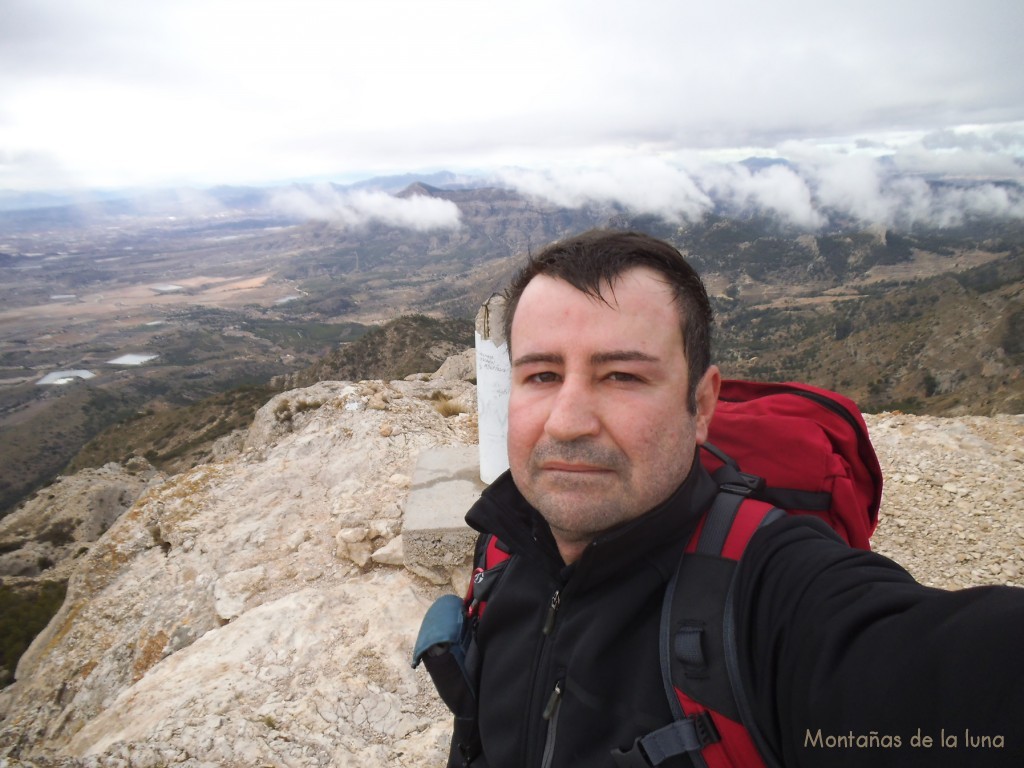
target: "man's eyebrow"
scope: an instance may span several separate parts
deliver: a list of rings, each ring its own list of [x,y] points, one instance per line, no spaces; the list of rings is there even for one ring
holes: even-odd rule
[[[593,354],[590,359],[591,364],[604,364],[618,362],[647,362],[656,363],[660,362],[660,358],[648,354],[637,350],[622,350],[618,351],[602,352]]]
[[[617,350],[606,352],[601,352],[591,355],[590,364],[599,365],[617,362],[646,362],[655,363],[660,362],[660,358],[637,350]],[[564,364],[564,357],[556,353],[530,353],[517,358],[512,362],[513,367],[542,363],[558,365]]]
[[[512,366],[515,367],[539,363],[544,363],[561,365],[565,362],[563,356],[555,353],[531,353],[519,357],[512,361]]]

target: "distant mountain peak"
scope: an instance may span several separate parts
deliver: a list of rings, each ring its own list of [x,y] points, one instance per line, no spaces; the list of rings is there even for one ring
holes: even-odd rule
[[[432,197],[438,197],[442,196],[442,190],[436,187],[427,184],[420,181],[416,181],[411,184],[395,195],[400,198],[408,198],[417,195]]]

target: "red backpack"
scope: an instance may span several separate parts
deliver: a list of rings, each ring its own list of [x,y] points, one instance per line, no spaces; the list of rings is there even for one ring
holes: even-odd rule
[[[662,670],[675,722],[638,739],[629,750],[612,752],[618,768],[651,768],[674,756],[688,754],[695,765],[710,768],[746,768],[777,763],[756,728],[740,680],[730,589],[737,563],[756,529],[785,514],[811,514],[824,520],[851,546],[867,549],[876,524],[882,489],[881,471],[860,410],[847,397],[804,384],[775,384],[724,380],[701,461],[719,484],[719,493],[697,527],[666,590],[660,635]],[[451,599],[446,611],[458,610],[459,639],[443,644],[455,657],[434,653],[434,665],[450,664],[446,685],[431,668],[431,639],[438,634],[423,631],[440,623],[428,613],[417,645],[416,664],[423,657],[444,699],[468,729],[476,696],[456,702],[441,688],[453,689],[451,678],[466,678],[460,662],[474,642],[461,618],[483,612],[488,594],[500,577],[509,554],[495,537],[488,537],[478,545],[478,561],[466,600]]]

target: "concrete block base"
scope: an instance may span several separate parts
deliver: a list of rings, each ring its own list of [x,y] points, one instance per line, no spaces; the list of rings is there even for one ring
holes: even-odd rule
[[[422,452],[418,459],[404,513],[403,532],[404,560],[407,568],[440,584],[451,580],[453,569],[462,568],[471,558],[477,533],[466,525],[464,516],[485,487],[479,476],[479,452],[477,446],[438,447]]]

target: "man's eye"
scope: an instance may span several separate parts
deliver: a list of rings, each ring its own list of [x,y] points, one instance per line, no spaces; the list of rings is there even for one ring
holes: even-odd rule
[[[558,375],[552,372],[542,372],[533,374],[527,378],[527,381],[531,383],[551,383],[558,380]]]
[[[636,375],[628,373],[616,371],[609,374],[607,378],[610,380],[618,382],[631,382],[640,380]]]

